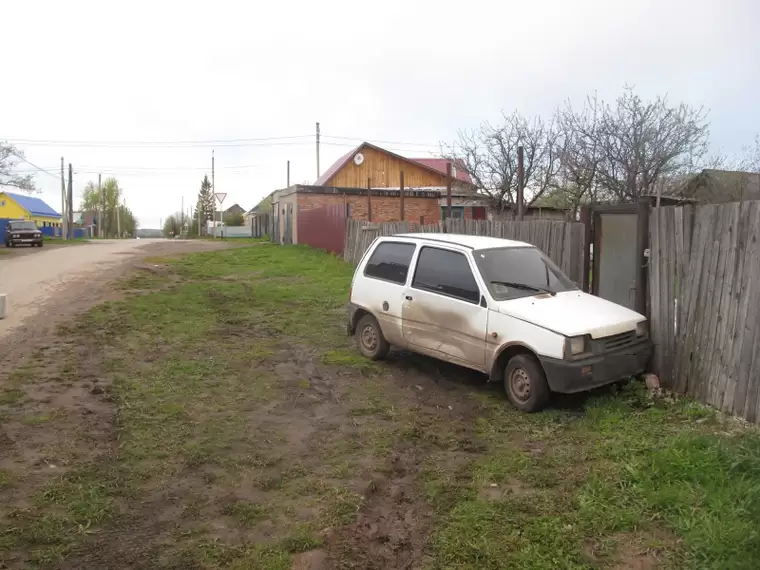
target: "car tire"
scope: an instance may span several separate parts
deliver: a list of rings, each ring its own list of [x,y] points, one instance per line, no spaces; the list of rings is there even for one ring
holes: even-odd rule
[[[503,382],[506,394],[511,403],[518,409],[525,412],[536,412],[542,410],[548,402],[550,394],[549,387],[543,370],[539,362],[532,355],[524,354],[519,354],[512,357],[508,362],[504,370]]]
[[[38,247],[41,247],[39,248],[43,247],[44,242],[39,242],[38,245]]]
[[[389,352],[390,346],[383,334],[377,321],[373,316],[368,314],[363,316],[358,322],[355,333],[355,339],[359,350],[362,355],[373,360],[381,360],[385,358]]]

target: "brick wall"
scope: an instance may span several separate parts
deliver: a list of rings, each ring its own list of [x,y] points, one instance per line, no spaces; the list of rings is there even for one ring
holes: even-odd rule
[[[298,203],[301,210],[306,210],[330,205],[347,204],[349,217],[353,219],[368,220],[368,203],[367,196],[314,194],[298,194]],[[423,216],[425,224],[441,221],[440,208],[437,198],[405,197],[405,220],[416,223],[420,223]],[[372,195],[372,222],[391,222],[400,220],[400,198]]]

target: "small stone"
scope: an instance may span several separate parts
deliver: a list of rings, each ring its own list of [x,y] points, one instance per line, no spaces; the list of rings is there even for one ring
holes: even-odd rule
[[[491,483],[490,486],[491,488],[495,488],[498,487],[498,484],[494,483]]]
[[[96,395],[102,394],[104,391],[102,387],[98,386],[94,386],[90,391],[91,394]]]
[[[659,378],[654,374],[644,374],[644,381],[646,386],[648,390],[653,391],[659,390],[660,386]]]
[[[417,390],[422,391],[423,389],[421,385],[414,385],[414,386]]]

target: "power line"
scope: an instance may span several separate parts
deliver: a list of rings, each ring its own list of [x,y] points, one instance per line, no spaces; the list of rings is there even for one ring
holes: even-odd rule
[[[52,173],[48,170],[41,169],[41,168],[27,159],[22,155],[14,152],[14,156],[34,167],[38,169],[38,171],[43,172],[52,176],[58,179],[58,175]]]
[[[314,135],[296,135],[292,136],[254,138],[174,141],[120,141],[72,140],[60,140],[8,138],[3,139],[15,144],[22,144],[34,146],[59,146],[82,147],[101,147],[138,148],[142,147],[155,148],[165,147],[170,148],[195,147],[224,146],[281,146],[311,144],[298,140],[289,140],[311,138]]]
[[[169,172],[180,171],[207,171],[208,167],[186,167],[182,166],[172,167],[154,167],[132,166],[114,166],[82,165],[77,167],[77,171],[82,172],[86,172],[91,170],[98,171],[135,171],[140,172],[165,171]],[[258,168],[268,165],[256,164],[247,164],[243,165],[224,165],[219,168],[234,170],[239,169]],[[14,171],[20,173],[49,172],[55,171],[55,167],[45,168],[40,167],[34,170],[20,170]]]
[[[388,144],[392,144],[410,146],[419,146],[440,148],[440,143],[422,143],[398,141],[394,141],[375,139],[365,139],[354,137],[349,137],[333,135],[320,135],[324,138],[332,139],[351,140],[359,142],[381,143]]]

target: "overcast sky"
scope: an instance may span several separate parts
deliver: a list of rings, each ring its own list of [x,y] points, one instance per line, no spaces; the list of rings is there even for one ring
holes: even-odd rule
[[[74,164],[75,205],[86,181],[115,174],[142,227],[157,227],[161,218],[195,202],[203,173],[211,174],[211,145],[148,145],[140,143],[248,139],[247,143],[215,143],[217,192],[228,192],[224,207],[237,203],[248,210],[272,190],[286,186],[286,161],[290,159],[292,183],[315,181],[315,121],[322,123],[322,171],[361,140],[373,141],[407,156],[430,156],[442,141],[454,140],[457,130],[498,118],[502,110],[546,114],[567,98],[579,101],[594,91],[611,100],[629,83],[644,97],[667,93],[672,100],[710,108],[713,150],[732,153],[751,143],[760,127],[760,0],[522,0],[462,1],[431,0],[244,2],[131,1],[125,3],[27,0],[3,3],[0,27],[4,51],[0,92],[0,138],[14,142],[36,166],[54,171],[35,175],[44,199],[60,210],[60,157]],[[74,146],[60,141],[88,141]]]

